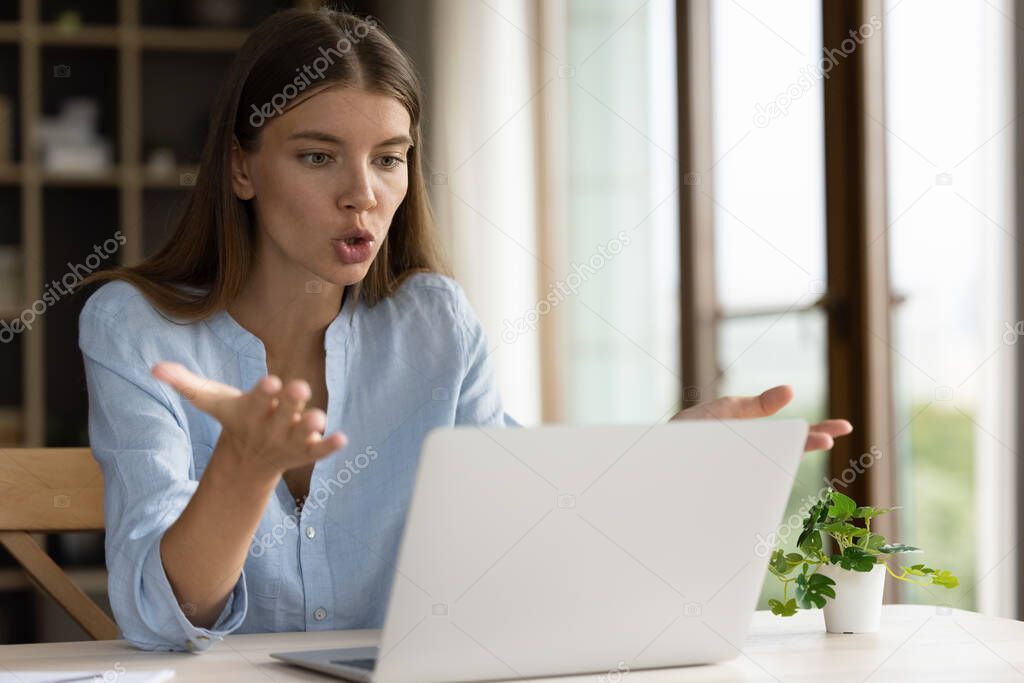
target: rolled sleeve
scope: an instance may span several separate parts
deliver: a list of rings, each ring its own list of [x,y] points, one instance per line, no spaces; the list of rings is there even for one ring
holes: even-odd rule
[[[159,357],[159,330],[142,330],[149,322],[125,315],[125,306],[117,310],[102,309],[92,296],[83,309],[79,323],[79,344],[83,354],[88,389],[90,447],[103,472],[108,584],[111,607],[124,639],[145,650],[201,651],[239,626],[246,616],[247,600],[244,573],[240,576],[214,626],[208,629],[194,626],[174,595],[160,557],[160,542],[167,529],[178,519],[197,487],[192,458],[192,446],[180,400],[149,374],[154,360],[185,360]]]
[[[183,648],[193,652],[199,652],[206,649],[213,643],[240,626],[247,610],[247,598],[243,574],[228,597],[224,608],[211,628],[203,628],[193,625],[185,612],[187,606],[180,605],[175,598],[160,557],[159,542],[151,546],[143,560],[142,573],[142,583],[150,587],[154,597],[165,599],[163,607],[164,615],[173,615],[174,626],[171,630],[178,638],[180,642],[173,645],[183,644]],[[179,646],[173,649],[183,649]]]

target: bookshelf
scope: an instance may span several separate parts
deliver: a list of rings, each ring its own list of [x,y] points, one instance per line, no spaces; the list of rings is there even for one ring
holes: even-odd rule
[[[166,239],[186,200],[195,175],[213,99],[235,53],[254,25],[273,12],[284,7],[318,5],[317,0],[239,0],[240,16],[232,24],[204,25],[195,19],[211,5],[232,6],[235,1],[171,0],[3,0],[0,4],[0,95],[9,105],[6,152],[0,139],[0,252],[16,256],[21,273],[0,286],[18,291],[1,298],[0,320],[9,323],[23,314],[51,285],[120,230],[125,240],[98,268],[139,262]],[[0,338],[0,446],[80,446],[87,445],[87,393],[77,338],[77,319],[86,295],[64,296],[35,317],[31,329]],[[85,639],[84,633],[35,590],[7,556],[0,552],[0,643]],[[96,102],[98,135],[109,143],[111,162],[90,171],[70,170],[47,161],[34,134],[70,100],[84,97]],[[53,534],[39,538],[57,562],[98,602],[106,608],[102,536],[94,534]],[[377,15],[378,3],[345,2],[349,10]],[[150,159],[161,149],[163,161],[158,167]]]

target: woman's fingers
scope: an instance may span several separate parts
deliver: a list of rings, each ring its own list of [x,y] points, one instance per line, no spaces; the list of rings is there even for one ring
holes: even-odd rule
[[[325,413],[319,409],[307,410],[303,417],[303,423],[307,430],[318,433],[322,435],[326,427],[327,418]]]
[[[347,438],[344,434],[337,432],[327,437],[322,436],[326,427],[327,417],[323,411],[317,408],[311,408],[304,411],[298,421],[292,426],[291,439],[299,450],[303,450],[315,460],[325,456],[347,444]]]
[[[810,427],[808,437],[805,446],[805,451],[827,450],[832,448],[837,437],[846,435],[854,431],[851,423],[844,419],[827,419]]]
[[[788,385],[780,385],[771,388],[756,396],[727,396],[698,405],[680,412],[672,419],[746,419],[772,416],[793,399],[793,389]],[[852,424],[844,419],[828,419],[811,426],[805,444],[805,451],[827,450],[833,448],[836,438],[849,434],[854,430]]]
[[[289,437],[297,448],[304,448],[312,442],[320,440],[326,427],[326,414],[318,408],[309,408],[304,411],[292,427]]]
[[[253,416],[257,416],[261,419],[266,419],[278,405],[278,394],[283,386],[281,381],[276,375],[269,375],[262,378],[248,395],[248,408]]]
[[[293,426],[299,419],[307,401],[311,396],[311,390],[307,382],[303,380],[291,380],[285,384],[277,396],[278,406],[270,418],[269,432],[272,439],[286,440]]]
[[[155,378],[166,383],[176,390],[180,395],[193,403],[196,407],[220,420],[226,404],[242,395],[241,391],[236,388],[198,375],[190,371],[178,362],[160,362],[153,366],[151,373]]]
[[[773,415],[790,402],[794,396],[793,389],[788,385],[780,385],[769,389],[756,396],[730,396],[719,398],[683,411],[676,415],[675,419],[744,419],[764,417]]]
[[[827,419],[810,427],[810,432],[820,432],[833,437],[843,436],[849,434],[853,431],[853,427],[851,423],[844,419]]]
[[[169,385],[198,408],[218,420],[223,428],[222,437],[232,434],[232,444],[254,457],[264,457],[279,463],[283,470],[301,463],[295,460],[307,461],[319,459],[347,445],[347,437],[339,432],[324,438],[327,421],[326,413],[318,408],[305,409],[312,393],[309,384],[303,380],[292,380],[286,383],[274,375],[265,376],[246,394],[234,387],[197,375],[178,363],[161,361],[152,368],[152,376]]]
[[[831,449],[834,445],[834,438],[828,434],[821,432],[816,432],[812,431],[808,435],[804,448],[805,452]]]
[[[794,396],[794,391],[790,385],[780,385],[762,392],[759,396],[750,398],[748,404],[749,414],[741,417],[764,417],[773,415],[791,402]]]
[[[343,447],[347,444],[347,437],[342,433],[336,432],[328,436],[323,438],[310,444],[307,448],[307,454],[314,460],[318,460]]]

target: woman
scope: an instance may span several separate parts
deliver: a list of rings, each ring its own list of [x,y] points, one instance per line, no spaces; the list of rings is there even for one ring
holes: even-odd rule
[[[264,21],[240,49],[218,98],[189,207],[166,247],[138,266],[100,273],[91,279],[110,281],[89,298],[80,318],[80,342],[89,383],[91,447],[103,469],[106,489],[106,547],[112,608],[125,638],[143,649],[204,649],[227,633],[380,627],[420,446],[428,430],[449,424],[517,425],[502,409],[481,326],[461,290],[439,263],[420,161],[420,88],[411,62],[374,23],[343,12],[287,10]],[[793,396],[789,387],[777,387],[757,397],[721,399],[675,417],[755,417],[773,414]],[[807,449],[828,448],[850,425],[838,419],[814,426]]]

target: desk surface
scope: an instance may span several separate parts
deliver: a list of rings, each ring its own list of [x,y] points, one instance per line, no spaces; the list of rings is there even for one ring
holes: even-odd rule
[[[821,611],[806,611],[785,620],[764,612],[755,613],[750,634],[741,654],[731,661],[716,665],[630,672],[621,678],[622,683],[651,683],[753,681],[855,683],[889,681],[1024,681],[1024,622],[982,616],[972,612],[911,605],[885,605],[880,634],[860,635],[826,635]],[[268,652],[375,644],[377,631],[358,631],[233,635],[201,654],[142,652],[121,641],[0,646],[0,671],[40,670],[137,671],[170,668],[177,671],[176,681],[209,681],[219,683],[262,681],[328,681],[333,679],[282,664],[268,657]],[[548,679],[554,683],[581,681],[609,683],[606,674]]]

